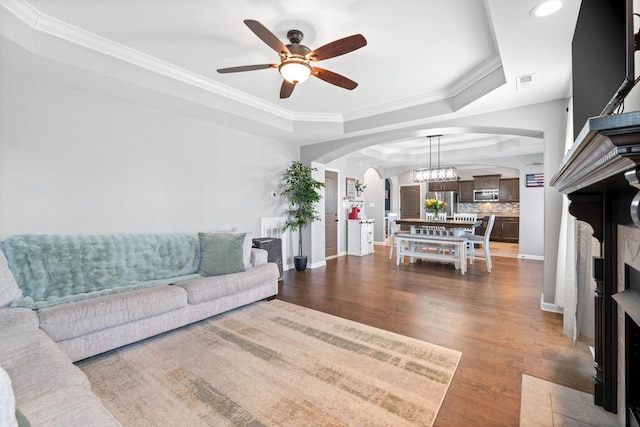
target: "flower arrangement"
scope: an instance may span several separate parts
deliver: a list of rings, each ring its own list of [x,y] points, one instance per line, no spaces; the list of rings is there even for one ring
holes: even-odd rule
[[[425,209],[429,210],[433,212],[435,216],[437,216],[439,212],[443,210],[447,207],[447,203],[446,202],[435,199],[426,199],[424,202]]]
[[[364,190],[367,186],[359,181],[360,180],[356,180],[355,184],[355,188],[358,193],[364,192]]]

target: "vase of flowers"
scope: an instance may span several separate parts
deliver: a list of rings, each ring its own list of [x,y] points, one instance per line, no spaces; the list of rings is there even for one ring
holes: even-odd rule
[[[438,213],[442,211],[447,207],[447,203],[443,201],[435,199],[426,199],[424,202],[425,210],[433,212],[434,215],[437,220],[438,214]]]
[[[362,196],[361,195],[364,191],[366,187],[366,185],[362,183],[358,180],[356,180],[355,187],[357,194],[358,197]]]

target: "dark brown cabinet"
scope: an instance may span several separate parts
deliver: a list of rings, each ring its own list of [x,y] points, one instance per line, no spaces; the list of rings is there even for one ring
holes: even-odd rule
[[[486,228],[488,221],[488,216],[485,216],[483,220],[481,225],[476,228],[475,230],[475,234],[480,236],[484,236]]]
[[[519,178],[513,178],[511,179],[501,179],[499,182],[499,202],[519,202]]]
[[[496,217],[493,229],[491,233],[490,240],[512,243],[519,243],[519,217]],[[484,235],[489,218],[489,216],[485,216],[481,225],[476,230],[475,235]]]
[[[458,182],[456,181],[448,181],[444,182],[429,182],[429,191],[458,191]]]
[[[459,181],[459,203],[473,203],[474,201],[473,193],[474,189],[474,181],[470,180],[466,181]]]
[[[474,176],[474,190],[496,189],[500,188],[499,187],[500,175],[483,175],[481,176]]]
[[[500,241],[504,242],[515,243],[519,243],[519,218],[515,217],[502,217],[500,229],[501,233],[500,237]]]

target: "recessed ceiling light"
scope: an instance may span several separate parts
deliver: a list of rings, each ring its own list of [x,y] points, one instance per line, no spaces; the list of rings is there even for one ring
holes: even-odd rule
[[[530,16],[537,17],[542,17],[550,15],[558,11],[562,6],[562,2],[559,0],[546,0],[533,8],[530,12]]]

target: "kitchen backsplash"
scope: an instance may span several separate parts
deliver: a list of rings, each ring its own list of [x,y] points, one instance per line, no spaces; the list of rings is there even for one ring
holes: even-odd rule
[[[458,210],[461,213],[475,213],[492,214],[490,213],[500,214],[519,215],[519,203],[515,202],[509,203],[484,202],[486,203],[459,203]]]

